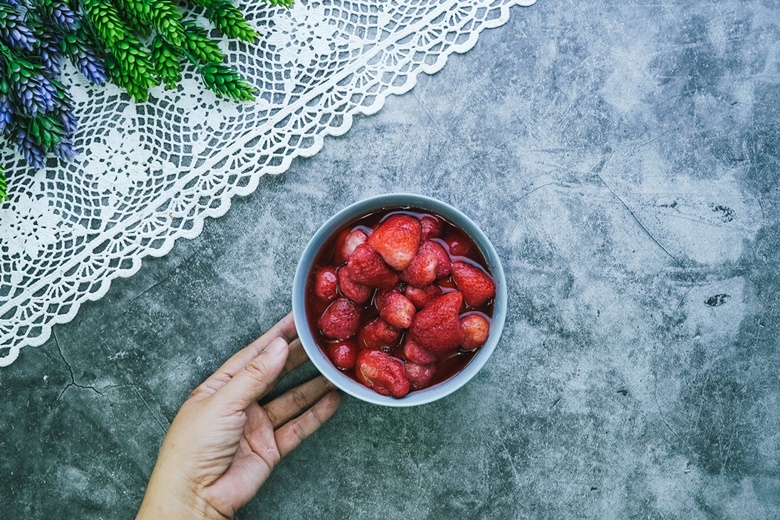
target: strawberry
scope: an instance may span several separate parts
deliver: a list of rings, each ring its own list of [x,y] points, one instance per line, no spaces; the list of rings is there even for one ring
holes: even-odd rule
[[[408,335],[404,345],[403,354],[406,360],[410,361],[410,362],[422,365],[426,365],[434,363],[438,360],[438,356],[422,347],[410,337]]]
[[[416,310],[414,304],[406,297],[399,293],[392,293],[387,296],[383,306],[380,310],[380,317],[390,325],[400,329],[406,329],[411,326]]]
[[[401,331],[390,325],[380,318],[375,318],[361,329],[358,335],[358,345],[362,348],[366,348],[372,350],[377,350],[383,347],[393,346],[400,336]]]
[[[389,288],[396,284],[399,276],[386,264],[382,258],[372,247],[367,244],[362,244],[357,247],[349,258],[347,266],[349,270],[350,278],[353,282],[359,283],[370,287]]]
[[[414,304],[417,309],[423,308],[426,304],[435,299],[443,293],[437,285],[429,285],[423,288],[419,288],[411,286],[407,287],[404,293],[407,298]]]
[[[421,288],[431,284],[439,277],[448,275],[450,271],[450,261],[447,253],[438,243],[431,241],[426,241],[421,245],[417,254],[406,269],[401,275],[401,279],[410,285]]]
[[[435,365],[423,365],[407,362],[404,365],[404,372],[407,379],[415,389],[421,389],[430,385],[436,373]]]
[[[455,256],[466,256],[471,252],[471,247],[469,239],[459,232],[454,232],[444,237],[444,241],[447,245],[450,255]]]
[[[428,240],[432,238],[437,238],[442,234],[443,224],[440,218],[430,215],[424,215],[420,217],[421,225],[421,236],[422,240]]]
[[[466,337],[462,345],[465,350],[473,350],[482,346],[486,341],[489,335],[490,325],[489,321],[484,317],[478,314],[472,314],[462,318],[460,323]]]
[[[339,290],[340,290],[342,295],[348,298],[358,304],[364,304],[371,296],[373,289],[367,286],[353,282],[350,278],[349,273],[348,266],[340,266],[336,272]]]
[[[336,264],[341,264],[347,262],[350,256],[358,246],[367,242],[369,237],[362,229],[354,229],[352,230],[345,230],[340,233],[336,241],[335,251],[335,255],[334,259]]]
[[[336,272],[333,267],[328,266],[321,269],[317,274],[315,280],[315,293],[319,299],[329,301],[335,299],[337,296],[337,281]]]
[[[378,351],[362,350],[356,359],[356,374],[360,382],[382,395],[391,396],[398,398],[405,396],[410,391],[410,384],[405,375],[403,363],[399,360],[390,356],[384,352]]]
[[[481,269],[470,264],[458,261],[452,264],[452,275],[459,291],[463,293],[464,300],[470,307],[479,307],[495,296],[495,286],[491,277]]]
[[[422,247],[424,247],[436,256],[437,260],[437,269],[436,274],[437,278],[449,276],[451,269],[451,263],[450,258],[446,250],[438,243],[433,241],[429,241],[424,243]]]
[[[374,303],[377,309],[377,310],[381,310],[386,303],[388,297],[393,294],[403,294],[405,291],[405,286],[402,284],[397,284],[390,289],[377,290],[374,299]]]
[[[410,264],[401,274],[401,280],[408,283],[410,286],[423,287],[432,283],[436,278],[438,261],[436,256],[428,252],[419,251]]]
[[[328,354],[331,360],[336,367],[342,370],[347,370],[352,368],[355,364],[358,352],[357,347],[354,340],[346,340],[328,344]]]
[[[389,217],[379,225],[368,239],[368,244],[374,248],[390,267],[399,271],[404,270],[412,260],[417,252],[420,243],[421,233],[421,224],[419,220],[408,215],[397,214]]]
[[[420,345],[434,352],[446,352],[454,350],[465,340],[465,334],[460,325],[459,314],[463,301],[462,293],[456,292],[450,292],[432,301],[416,315],[410,330],[411,334]]]
[[[323,335],[333,339],[345,339],[354,335],[357,331],[359,325],[360,315],[360,311],[352,302],[345,298],[339,298],[330,304],[318,321],[318,326]]]

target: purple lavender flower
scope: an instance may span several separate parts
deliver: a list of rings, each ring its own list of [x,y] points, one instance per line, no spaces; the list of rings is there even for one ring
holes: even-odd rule
[[[11,70],[10,78],[11,82],[11,89],[18,103],[22,105],[30,115],[34,117],[39,113],[44,113],[51,112],[55,107],[57,103],[57,92],[53,85],[45,76],[27,68],[20,67],[15,64],[17,70]]]
[[[6,41],[12,47],[18,49],[23,49],[32,52],[37,41],[30,29],[23,24],[21,16],[17,12],[14,7],[4,3],[0,3],[0,38]]]
[[[45,165],[45,153],[27,132],[23,129],[19,129],[17,133],[17,142],[18,148],[25,158],[34,168],[39,169]]]
[[[61,48],[61,36],[47,27],[43,32],[43,34],[39,33],[40,45],[40,57],[45,68],[50,72],[54,74],[59,74],[60,70]]]
[[[71,134],[76,131],[77,127],[77,119],[73,113],[71,107],[67,106],[63,106],[56,109],[53,114],[62,124],[66,134]]]
[[[97,85],[101,85],[105,82],[107,78],[105,66],[93,49],[84,41],[76,35],[72,34],[66,36],[64,48],[66,52],[76,67],[88,80]]]
[[[96,55],[91,50],[86,49],[84,53],[77,61],[77,68],[88,80],[97,85],[102,85],[107,79],[105,67],[98,59]]]
[[[0,94],[0,134],[4,132],[11,125],[13,116],[13,107],[7,95],[4,94]]]
[[[38,2],[38,9],[55,24],[67,31],[75,31],[77,28],[77,19],[76,15],[65,2],[58,0],[42,0]]]
[[[56,156],[64,160],[71,160],[78,152],[74,149],[72,140],[68,137],[64,137],[61,141],[54,145],[51,150]]]
[[[44,66],[50,73],[57,74],[60,72],[60,66],[59,55],[43,47],[42,47],[40,51],[40,55],[42,62]]]

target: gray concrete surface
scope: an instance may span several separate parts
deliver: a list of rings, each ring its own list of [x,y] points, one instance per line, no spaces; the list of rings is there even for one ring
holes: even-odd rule
[[[780,518],[780,190],[780,70],[780,7],[777,2],[578,2],[541,0],[534,8],[515,9],[508,25],[485,34],[472,52],[452,58],[442,73],[424,78],[410,94],[390,100],[377,116],[359,119],[347,135],[329,140],[318,156],[298,161],[282,176],[264,178],[255,194],[236,201],[227,216],[207,223],[199,239],[180,242],[168,257],[148,260],[137,276],[116,282],[103,300],[85,305],[73,323],[55,327],[55,336],[42,347],[23,349],[20,360],[0,373],[0,515],[4,518],[131,518],[139,504],[163,434],[188,392],[221,362],[287,312],[296,258],[317,226],[342,206],[372,194],[405,190],[437,196],[469,213],[488,233],[503,258],[510,286],[510,311],[504,337],[491,361],[474,381],[442,402],[415,409],[390,410],[346,399],[342,410],[316,437],[290,456],[238,518],[481,519],[548,518]],[[310,365],[293,377],[299,382],[314,373]]]

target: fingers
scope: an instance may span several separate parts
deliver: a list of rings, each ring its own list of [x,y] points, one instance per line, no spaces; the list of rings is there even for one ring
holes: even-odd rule
[[[297,338],[297,334],[292,313],[291,312],[264,334],[249,345],[235,354],[224,363],[217,372],[223,372],[232,377],[238,372],[248,363],[252,360],[275,339],[281,337],[288,343]]]
[[[296,338],[289,343],[289,351],[287,360],[281,374],[282,377],[303,364],[309,359],[303,348],[300,340]]]
[[[299,339],[295,339],[289,344],[288,351],[288,357],[284,367],[272,386],[273,387],[286,375],[304,363],[309,359]]]
[[[301,414],[334,388],[332,384],[321,375],[301,385],[290,390],[267,404],[263,407],[268,415],[275,429]]]
[[[327,420],[334,415],[341,402],[341,395],[336,391],[332,391],[328,393],[307,411],[297,418],[292,420],[275,431],[275,436],[277,447],[281,456],[284,457],[297,447],[301,442],[307,438],[313,433]]]
[[[288,344],[283,338],[277,337],[253,359],[244,365],[244,368],[237,372],[213,397],[218,402],[220,407],[225,407],[232,411],[244,410],[252,403],[264,396],[273,386],[284,366],[287,358]]]
[[[191,396],[206,396],[214,393],[221,388],[237,373],[251,361],[275,339],[280,337],[289,342],[297,338],[297,332],[295,328],[292,312],[277,323],[267,332],[243,349],[236,353],[230,358],[213,374],[194,390]]]
[[[271,389],[275,387],[283,377],[304,363],[309,359],[303,348],[299,339],[295,339],[288,345],[288,358],[281,372],[271,386]]]

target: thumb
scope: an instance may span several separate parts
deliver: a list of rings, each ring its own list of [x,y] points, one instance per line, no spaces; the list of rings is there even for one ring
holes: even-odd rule
[[[226,407],[234,411],[246,409],[251,403],[255,402],[265,395],[273,388],[275,380],[280,374],[285,364],[288,353],[288,344],[283,338],[279,337],[270,342],[255,358],[251,360],[219,390],[214,395],[214,400],[218,402],[221,408]]]

